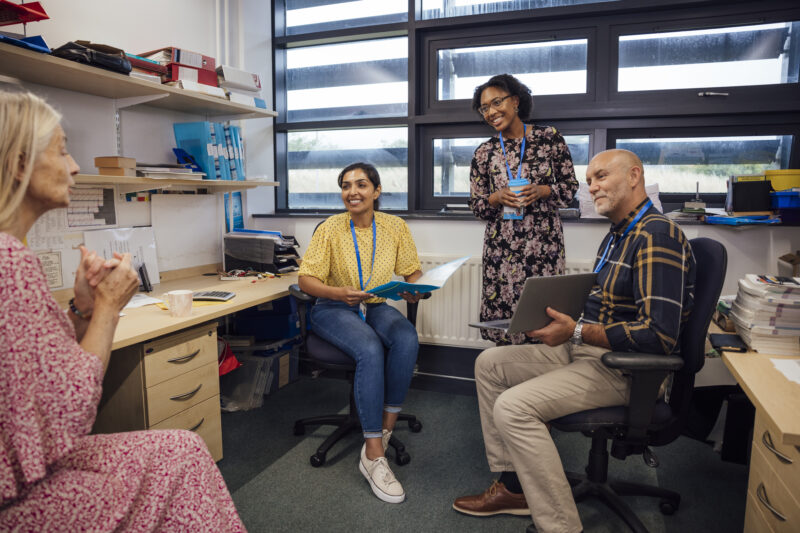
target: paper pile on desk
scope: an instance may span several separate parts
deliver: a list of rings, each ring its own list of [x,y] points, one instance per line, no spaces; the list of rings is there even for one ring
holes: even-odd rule
[[[739,334],[752,350],[759,352],[780,355],[800,355],[800,278],[778,278],[771,276],[748,274],[739,281],[739,290],[730,311],[730,315]]]

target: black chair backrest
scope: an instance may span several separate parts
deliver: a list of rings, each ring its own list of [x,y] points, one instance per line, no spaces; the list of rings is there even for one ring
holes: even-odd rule
[[[695,374],[701,369],[705,361],[705,341],[709,325],[725,280],[727,265],[727,251],[721,243],[709,238],[696,238],[689,241],[696,263],[696,275],[694,297],[694,306],[681,332],[680,341],[681,356],[684,360],[684,368],[674,373],[669,403],[676,424],[672,424],[650,442],[656,444],[671,442],[681,433],[694,386]]]

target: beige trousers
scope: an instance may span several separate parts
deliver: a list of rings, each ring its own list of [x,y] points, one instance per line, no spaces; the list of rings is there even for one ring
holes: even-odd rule
[[[476,360],[475,373],[483,435],[490,470],[494,472],[516,471],[531,511],[534,523],[539,533],[582,531],[582,527],[575,503],[557,450],[545,423],[560,416],[595,408],[628,404],[631,378],[622,375],[620,371],[605,367],[599,357],[608,349],[589,346],[576,346],[566,343],[555,348],[540,344],[495,347],[483,351]]]

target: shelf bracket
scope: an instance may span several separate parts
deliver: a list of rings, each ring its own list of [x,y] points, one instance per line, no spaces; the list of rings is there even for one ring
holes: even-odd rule
[[[142,104],[152,101],[162,99],[168,97],[167,92],[162,94],[156,94],[132,97],[121,98],[115,99],[115,107],[117,110]]]

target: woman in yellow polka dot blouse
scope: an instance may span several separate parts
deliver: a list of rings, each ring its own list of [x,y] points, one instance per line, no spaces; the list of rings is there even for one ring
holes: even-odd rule
[[[389,503],[400,503],[406,498],[401,484],[395,479],[384,454],[411,380],[418,350],[418,337],[415,329],[399,311],[365,291],[389,282],[395,273],[411,283],[422,275],[416,249],[407,224],[398,217],[377,211],[381,192],[380,176],[374,166],[366,163],[355,163],[345,168],[337,178],[346,212],[329,217],[318,227],[304,256],[299,273],[299,288],[318,299],[311,312],[310,320],[315,333],[352,357],[356,363],[354,386],[355,401],[365,440],[360,456],[359,467],[377,497]],[[411,302],[419,301],[419,294],[404,293],[402,297]]]

